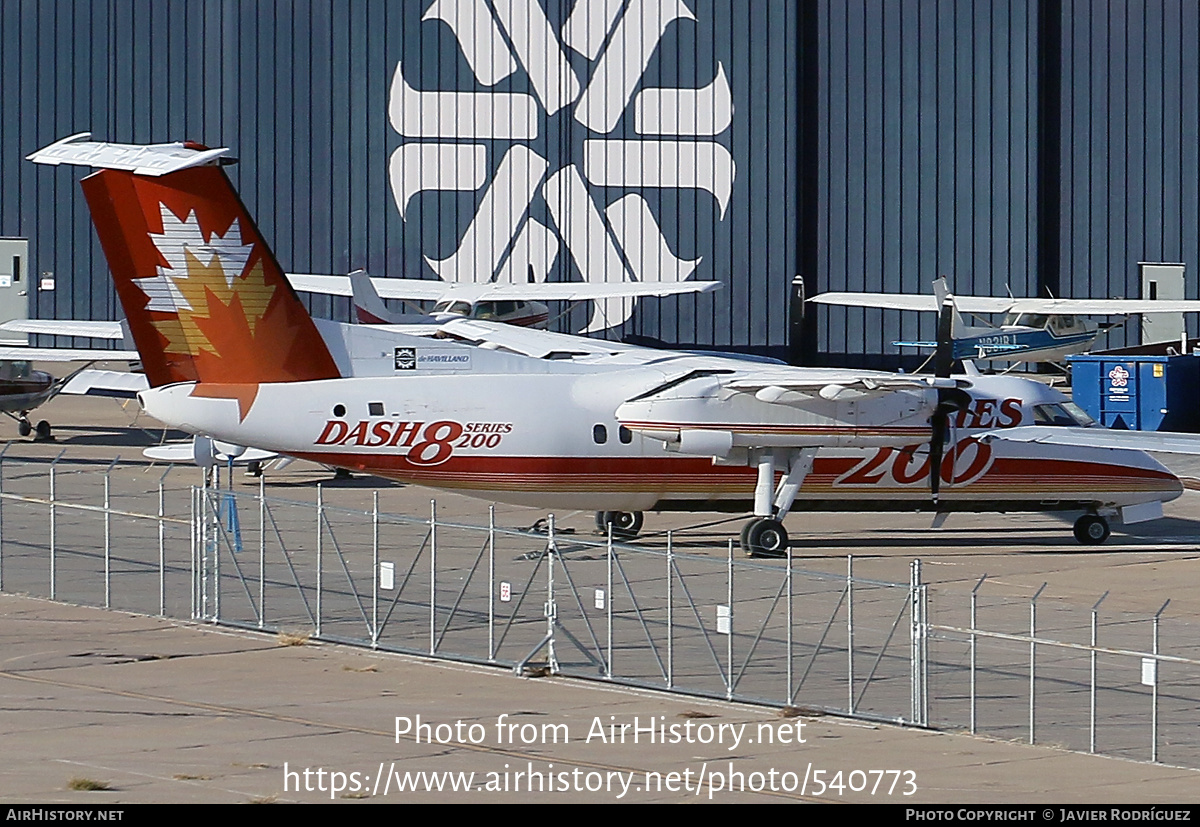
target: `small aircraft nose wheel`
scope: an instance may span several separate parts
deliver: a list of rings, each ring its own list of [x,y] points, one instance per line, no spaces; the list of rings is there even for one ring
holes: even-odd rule
[[[35,427],[36,435],[37,440],[45,441],[51,439],[51,426],[49,422],[45,420],[40,420]]]
[[[1096,545],[1104,543],[1109,537],[1111,533],[1109,525],[1105,518],[1097,515],[1088,514],[1079,518],[1074,524],[1073,533],[1079,543],[1089,545]]]
[[[29,436],[33,430],[31,423],[26,419],[20,419],[18,422],[18,431],[21,437],[25,437]]]
[[[745,553],[751,557],[787,557],[790,547],[788,534],[782,523],[777,520],[768,518],[758,518],[745,525],[741,534],[741,545]]]
[[[611,524],[614,539],[627,540],[636,538],[643,526],[644,520],[642,512],[607,511],[596,512],[596,521],[597,529],[606,535]]]

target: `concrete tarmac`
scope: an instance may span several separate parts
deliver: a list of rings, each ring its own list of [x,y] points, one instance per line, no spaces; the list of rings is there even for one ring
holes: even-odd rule
[[[700,699],[557,677],[521,678],[504,669],[468,666],[326,644],[282,640],[276,636],[55,603],[22,595],[1,595],[0,605],[0,801],[50,803],[408,801],[437,802],[871,802],[937,804],[1159,804],[1196,802],[1197,771],[996,740]],[[922,515],[795,515],[788,523],[806,566],[842,570],[846,553],[855,553],[857,574],[904,580],[911,558],[921,556],[929,582],[968,591],[987,572],[990,592],[1024,600],[1045,581],[1050,593],[1088,606],[1107,589],[1114,609],[1152,614],[1167,597],[1177,617],[1200,618],[1200,602],[1193,579],[1200,525],[1194,520],[1195,492],[1168,507],[1168,519],[1120,533],[1099,549],[1081,549],[1058,520],[1024,515],[956,515],[936,534]],[[55,424],[57,440],[50,446],[14,439],[8,456],[137,457],[140,448],[162,438],[154,424],[109,400],[59,399],[37,412]],[[693,531],[694,546],[721,549],[734,524]],[[651,516],[653,530],[698,524],[703,516]],[[303,488],[319,472],[296,468],[280,484]],[[512,525],[537,514],[514,508],[502,514]],[[430,491],[403,491],[415,508],[429,501]],[[471,501],[437,495],[447,508],[468,509]],[[591,515],[562,515],[562,522],[586,528]],[[69,789],[95,781],[103,790]]]

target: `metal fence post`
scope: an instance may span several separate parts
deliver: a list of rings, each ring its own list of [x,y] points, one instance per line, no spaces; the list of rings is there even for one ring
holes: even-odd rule
[[[316,503],[317,511],[315,557],[316,569],[315,575],[316,579],[316,601],[315,634],[318,639],[321,635],[323,582],[323,561],[322,557],[323,545],[323,534],[322,525],[324,512],[323,501],[323,485],[318,482]]]
[[[104,602],[104,609],[111,609],[111,522],[110,483],[111,471],[119,459],[119,454],[107,466],[104,473]]]
[[[555,589],[554,566],[557,555],[555,515],[551,513],[548,517],[547,574],[547,600],[545,606],[545,613],[547,621],[547,663],[551,674],[557,674],[559,670],[556,654],[556,638],[557,608],[555,600]]]
[[[3,495],[4,491],[3,476],[3,464],[5,455],[12,443],[7,443],[0,451],[0,592],[3,591]]]
[[[266,514],[265,491],[265,474],[260,472],[258,479],[259,484],[258,501],[258,516],[259,556],[258,564],[259,582],[259,629],[265,628],[266,607],[265,602],[265,532]]]
[[[1097,653],[1096,648],[1098,644],[1098,610],[1101,604],[1109,594],[1107,590],[1094,605],[1091,610],[1091,640],[1090,663],[1090,709],[1089,732],[1089,751],[1094,754],[1096,750],[1097,699]]]
[[[787,617],[786,646],[786,666],[787,670],[786,687],[786,698],[785,705],[790,705],[794,696],[793,675],[794,642],[793,637],[793,555],[788,553],[785,573],[787,597],[786,613]]]
[[[613,664],[614,648],[613,605],[615,596],[613,590],[613,570],[614,562],[613,529],[612,522],[607,522],[607,588],[608,592],[607,609],[607,678],[612,679],[614,674]]]
[[[925,631],[921,597],[922,590],[921,577],[921,561],[915,558],[910,565],[909,599],[910,603],[910,716],[913,723],[920,725],[925,723],[923,712],[926,706],[924,681],[923,652]]]
[[[489,504],[489,522],[488,529],[489,533],[488,580],[488,658],[489,662],[494,662],[495,656],[495,585],[495,504]]]
[[[673,668],[674,662],[673,639],[673,581],[672,574],[674,561],[673,554],[673,531],[668,530],[667,535],[666,574],[667,620],[667,689],[673,689]]]
[[[1151,762],[1158,763],[1158,731],[1159,663],[1159,630],[1161,616],[1171,601],[1168,599],[1153,617],[1152,632],[1153,636],[1152,643],[1152,653],[1154,657],[1154,670],[1152,690],[1152,703]]]
[[[161,476],[158,482],[158,508],[157,512],[158,522],[159,557],[159,617],[165,617],[165,480],[167,476],[174,468],[174,464],[168,464],[167,468]]]
[[[726,693],[727,700],[731,700],[733,696],[733,640],[735,625],[734,595],[733,558],[733,542],[731,538],[728,542],[727,559],[727,602],[729,609],[729,632],[727,636],[726,652],[727,660]]]
[[[1035,744],[1036,698],[1036,602],[1049,583],[1044,582],[1031,599],[1030,606],[1030,650],[1029,719],[1029,744]]]
[[[372,601],[371,644],[373,649],[378,647],[379,630],[378,617],[379,582],[380,576],[379,543],[379,493],[377,489],[372,494]]]
[[[847,634],[848,638],[847,655],[848,710],[850,715],[855,715],[854,670],[854,604],[853,599],[854,595],[853,584],[853,555],[847,554],[846,582],[847,604]]]
[[[50,600],[57,600],[56,581],[56,468],[57,464],[65,453],[64,448],[50,464],[49,483],[49,526]]]
[[[970,720],[970,734],[976,734],[977,728],[977,634],[977,593],[989,575],[985,572],[971,592],[970,601],[970,666],[969,670]]]
[[[213,513],[214,518],[212,530],[211,544],[212,552],[212,602],[213,608],[212,617],[214,622],[220,622],[221,612],[221,557],[220,550],[222,533],[220,524],[221,514],[220,504],[221,488],[221,469],[219,464],[213,465],[215,507]]]

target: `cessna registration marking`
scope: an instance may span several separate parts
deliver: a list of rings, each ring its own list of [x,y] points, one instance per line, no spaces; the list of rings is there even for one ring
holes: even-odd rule
[[[493,449],[499,446],[504,436],[513,430],[513,423],[477,422],[464,424],[451,420],[424,422],[381,420],[361,420],[353,424],[343,419],[329,419],[315,441],[315,445],[407,448],[403,455],[411,463],[423,466],[437,465],[447,461],[456,449]]]

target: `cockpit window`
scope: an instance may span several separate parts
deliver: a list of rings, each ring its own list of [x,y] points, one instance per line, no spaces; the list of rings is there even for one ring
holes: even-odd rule
[[[444,300],[437,303],[432,310],[433,313],[446,313],[465,316],[469,315],[472,306],[466,302],[450,300]]]
[[[1064,402],[1059,404],[1045,404],[1033,406],[1034,420],[1034,425],[1053,426],[1090,427],[1096,423],[1082,408],[1072,402]]]
[[[1075,315],[1066,314],[1062,315],[1050,316],[1050,329],[1055,332],[1067,332],[1075,330],[1079,325]]]
[[[16,380],[29,378],[32,373],[32,367],[30,362],[26,361],[6,361],[0,363],[0,379],[7,380]]]

